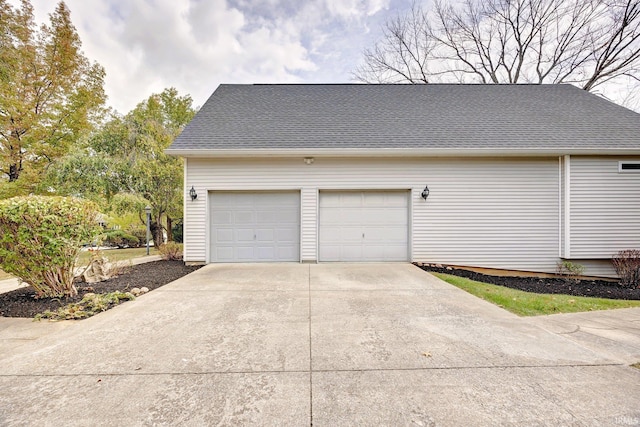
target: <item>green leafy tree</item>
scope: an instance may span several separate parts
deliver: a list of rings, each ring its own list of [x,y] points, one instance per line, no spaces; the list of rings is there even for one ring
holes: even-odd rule
[[[77,295],[77,291],[73,284],[74,270],[82,244],[89,242],[102,231],[98,221],[98,207],[93,203],[78,199],[65,197],[25,196],[7,199],[0,201],[0,267],[5,271],[14,275],[35,289],[37,297],[61,297]]]
[[[160,246],[164,240],[163,236],[165,231],[170,240],[173,220],[182,216],[183,163],[181,159],[166,155],[164,151],[192,118],[195,113],[190,95],[180,96],[175,88],[169,88],[159,94],[155,94],[139,104],[125,116],[115,115],[90,138],[87,149],[79,155],[68,156],[50,170],[46,184],[61,194],[75,195],[97,200],[102,196],[104,206],[119,214],[138,212],[141,223],[145,224],[144,207],[148,204],[152,209],[151,230],[155,246]]]
[[[43,169],[59,158],[68,153],[71,146],[90,131],[103,113],[103,106],[106,98],[104,92],[104,70],[99,64],[90,62],[81,51],[81,41],[71,21],[69,10],[64,2],[59,2],[54,12],[49,17],[49,23],[38,28],[34,22],[33,7],[28,0],[22,0],[20,7],[14,8],[5,0],[0,0],[0,172],[4,178],[2,184],[11,184],[2,193],[17,193],[31,191]]]

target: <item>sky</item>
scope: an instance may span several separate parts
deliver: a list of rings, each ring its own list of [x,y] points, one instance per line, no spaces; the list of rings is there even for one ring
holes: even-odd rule
[[[80,36],[86,57],[101,64],[106,70],[105,86],[109,105],[121,113],[126,113],[152,94],[174,86],[181,95],[191,94],[195,106],[201,106],[220,83],[353,83],[352,72],[361,61],[363,49],[372,46],[381,35],[381,28],[385,21],[411,8],[411,0],[64,0],[71,12],[71,18]],[[53,13],[57,0],[30,0],[35,10],[36,22],[48,22],[48,14]]]
[[[105,88],[108,96],[108,105],[124,114],[154,93],[159,93],[166,88],[175,87],[181,95],[191,94],[195,108],[203,104],[220,83],[354,83],[352,72],[362,61],[364,49],[373,47],[381,37],[385,22],[409,11],[414,1],[428,8],[433,0],[64,0],[71,11],[71,18],[80,36],[86,58],[101,64],[106,70]],[[640,93],[636,90],[630,92],[626,86],[612,85],[601,90],[609,99],[626,105],[640,112]],[[58,0],[30,0],[35,10],[36,22],[48,22]],[[20,0],[8,0],[17,6]]]

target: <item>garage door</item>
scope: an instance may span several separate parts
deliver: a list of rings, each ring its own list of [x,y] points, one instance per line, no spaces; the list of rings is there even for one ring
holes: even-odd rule
[[[300,211],[300,199],[299,192],[211,192],[210,197],[211,244],[210,253],[212,262],[257,262],[280,261],[299,261]]]
[[[396,191],[376,192],[372,191],[352,192],[320,192],[319,246],[319,261],[408,261],[408,191]]]

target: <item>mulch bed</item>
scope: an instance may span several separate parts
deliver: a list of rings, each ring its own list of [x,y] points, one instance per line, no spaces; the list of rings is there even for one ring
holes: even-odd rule
[[[575,296],[594,297],[625,300],[640,300],[640,288],[631,289],[622,287],[616,282],[601,280],[580,280],[576,284],[563,278],[524,277],[487,275],[468,270],[436,265],[423,264],[417,266],[427,271],[449,274],[467,278],[476,281],[497,285],[528,292],[544,294],[562,294]]]
[[[53,311],[70,303],[81,301],[85,293],[106,293],[116,291],[126,292],[135,287],[146,287],[151,291],[186,275],[200,268],[199,266],[185,266],[182,261],[156,261],[127,267],[121,275],[102,282],[90,284],[78,281],[75,285],[78,290],[78,296],[73,298],[57,299],[34,299],[35,293],[31,287],[25,287],[6,293],[0,294],[0,316],[9,317],[32,317],[47,310]]]

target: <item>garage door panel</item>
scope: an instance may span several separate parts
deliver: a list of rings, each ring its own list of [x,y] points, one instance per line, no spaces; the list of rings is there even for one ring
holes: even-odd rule
[[[360,192],[320,192],[319,259],[324,261],[408,261],[408,191],[362,191]]]
[[[254,241],[254,230],[252,229],[235,229],[235,240],[239,242],[250,242]]]
[[[216,249],[215,258],[221,260],[221,261],[230,260],[234,258],[234,249],[231,247],[219,247],[217,248]]]
[[[274,248],[272,246],[268,246],[264,247],[258,246],[257,249],[257,255],[258,261],[268,261],[277,260],[277,258],[274,252]]]
[[[288,242],[292,244],[295,244],[298,238],[298,233],[291,228],[286,228],[282,229],[276,229],[275,239],[279,242]]]
[[[285,224],[298,224],[299,220],[299,213],[290,209],[286,210],[280,210],[274,213],[273,219],[274,223]]]
[[[362,206],[367,207],[378,207],[386,205],[386,197],[384,194],[374,193],[363,193],[362,200]]]
[[[392,261],[407,261],[407,249],[406,244],[401,244],[395,245],[389,244],[384,245],[385,254],[385,259]]]
[[[350,227],[345,226],[341,227],[321,227],[320,232],[320,240],[329,244],[333,242],[347,242],[351,241],[356,242],[360,242],[362,239],[362,228],[358,226],[356,227]]]
[[[225,261],[232,262],[236,260],[240,261],[249,262],[255,259],[254,252],[254,246],[248,246],[244,247],[240,246],[236,246],[235,250],[232,257],[228,259],[224,260]]]
[[[340,224],[344,221],[342,221],[343,214],[341,209],[336,208],[336,209],[327,210],[325,215],[323,219],[326,224]]]
[[[326,207],[340,207],[342,206],[341,201],[341,195],[338,193],[324,193],[320,199],[319,204],[319,208]]]
[[[212,262],[238,262],[299,261],[300,235],[300,192],[259,192],[255,193],[243,192],[210,192],[211,244],[210,257]]]
[[[232,207],[239,208],[243,208],[241,207],[252,209],[256,201],[256,197],[252,198],[254,199],[248,198],[241,198],[235,197],[235,195],[229,194],[228,197],[223,198],[220,203],[224,203]],[[229,202],[226,202],[225,198],[229,200]]]
[[[293,258],[297,258],[298,256],[298,250],[297,246],[287,246],[283,247],[278,247],[277,250],[278,260],[289,260]]]
[[[250,211],[235,211],[233,217],[233,224],[237,225],[252,224],[255,222],[254,213]]]
[[[368,261],[373,260],[373,261],[382,259],[386,259],[386,251],[384,245],[374,245],[370,244],[368,245],[363,245],[362,251],[363,255],[363,260]]]
[[[233,224],[233,215],[231,211],[219,211],[212,213],[212,217],[211,219],[213,224],[220,225],[228,225]]]
[[[347,225],[356,226],[360,228],[363,223],[363,220],[366,221],[368,220],[362,216],[368,214],[361,208],[356,209],[342,209],[340,212],[340,217],[337,222]]]
[[[407,230],[406,225],[405,226],[377,228],[371,227],[363,232],[365,241],[384,241],[390,244],[395,243],[406,244],[407,238],[406,240],[405,234]]]
[[[274,241],[274,230],[272,229],[256,229],[255,232],[255,239],[259,242],[270,242],[270,243]]]
[[[343,261],[361,261],[363,257],[363,247],[359,244],[355,245],[355,244],[349,245],[351,244],[345,244],[340,247],[340,256]]]
[[[219,242],[233,242],[234,230],[232,229],[217,229],[216,232],[216,240]]]
[[[257,224],[273,224],[278,222],[278,218],[279,218],[278,212],[274,211],[259,211],[261,212],[257,212],[257,221],[256,219]]]

